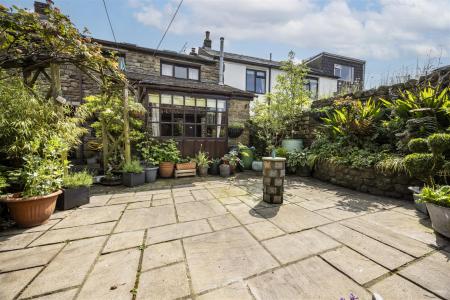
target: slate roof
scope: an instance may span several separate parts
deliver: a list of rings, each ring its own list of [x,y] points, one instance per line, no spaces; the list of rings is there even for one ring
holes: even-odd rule
[[[355,62],[363,64],[367,63],[366,62],[365,60],[358,59],[341,55],[331,53],[327,52],[322,52],[314,56],[304,60],[305,63],[307,63],[318,58],[318,57],[325,56],[326,56],[339,59]]]

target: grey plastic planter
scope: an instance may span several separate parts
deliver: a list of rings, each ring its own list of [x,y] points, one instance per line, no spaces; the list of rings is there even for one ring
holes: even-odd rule
[[[122,184],[128,187],[132,187],[144,184],[145,182],[145,172],[137,173],[130,173],[124,172],[122,176]]]
[[[424,203],[420,202],[420,197],[419,195],[420,191],[420,187],[415,186],[412,186],[408,187],[408,189],[413,192],[413,196],[415,208],[422,213],[426,215],[429,215],[427,208],[426,203]]]
[[[450,208],[439,206],[432,203],[426,203],[427,208],[429,213],[432,224],[433,229],[440,234],[448,238],[450,238]]]
[[[229,177],[230,175],[230,165],[225,164],[221,164],[219,167],[220,172],[220,176],[223,177]]]
[[[80,186],[82,187],[70,188],[64,188],[63,193],[59,195],[57,200],[56,207],[57,210],[68,210],[79,206],[84,205],[89,203],[89,194],[90,188],[87,186]]]
[[[145,176],[145,182],[148,183],[155,182],[157,177],[157,173],[159,168],[157,167],[147,167],[149,168],[144,168]]]
[[[263,162],[261,161],[253,161],[252,164],[252,168],[254,171],[261,172],[263,168]]]

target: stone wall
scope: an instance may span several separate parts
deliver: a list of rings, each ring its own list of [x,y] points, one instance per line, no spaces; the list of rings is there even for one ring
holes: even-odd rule
[[[325,161],[326,162],[318,162],[313,173],[313,177],[325,181],[338,185],[359,191],[382,196],[407,199],[412,199],[412,195],[407,186],[414,186],[421,185],[419,181],[411,178],[405,174],[392,174],[388,175],[380,173],[373,168],[367,169],[357,169],[346,166],[333,164]]]
[[[246,100],[231,99],[229,102],[228,113],[228,124],[237,123],[241,124],[245,124],[250,118],[249,109],[250,101]],[[249,130],[246,126],[241,136],[235,139],[229,138],[228,142],[228,146],[233,146],[241,143],[245,145],[249,145]]]

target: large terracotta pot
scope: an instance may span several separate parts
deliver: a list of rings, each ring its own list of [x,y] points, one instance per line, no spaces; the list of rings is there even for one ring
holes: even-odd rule
[[[6,202],[12,217],[14,219],[18,226],[26,228],[43,224],[48,220],[55,209],[56,201],[58,197],[63,191],[59,190],[49,195],[24,198],[20,197],[20,193],[13,194],[6,197],[3,201]]]
[[[161,162],[159,166],[159,167],[160,176],[163,178],[169,178],[173,176],[174,168],[174,163],[170,162]]]

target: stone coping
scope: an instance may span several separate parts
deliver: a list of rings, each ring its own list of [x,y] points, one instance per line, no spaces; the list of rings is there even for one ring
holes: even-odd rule
[[[263,157],[262,160],[265,161],[286,161],[286,158],[282,157],[274,157],[276,158],[270,157]]]

